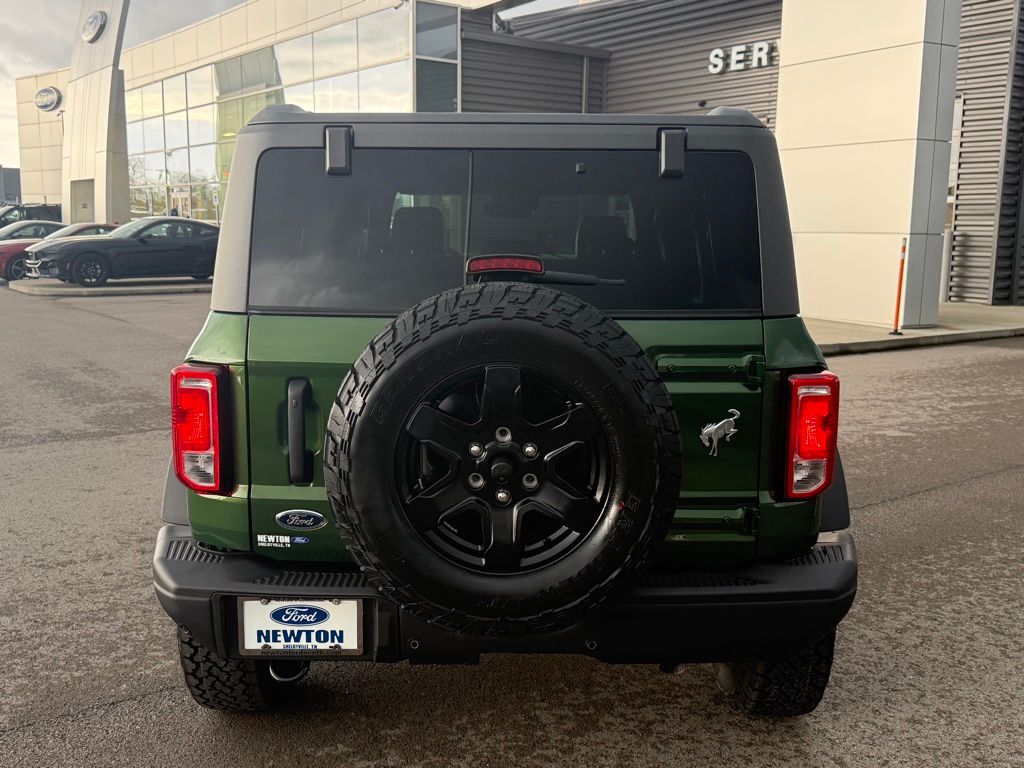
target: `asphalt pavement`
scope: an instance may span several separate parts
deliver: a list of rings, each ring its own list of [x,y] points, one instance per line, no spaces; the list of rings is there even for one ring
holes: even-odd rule
[[[581,657],[488,657],[477,667],[320,664],[300,690],[305,697],[281,714],[250,716],[217,714],[194,705],[181,682],[172,626],[153,597],[149,571],[168,450],[168,372],[180,361],[206,316],[207,295],[48,299],[0,289],[0,625],[6,663],[0,677],[0,766],[346,766],[915,766],[1024,766],[1024,356],[1024,338],[837,358],[832,367],[842,378],[841,439],[861,563],[861,589],[852,612],[840,628],[832,684],[815,714],[795,720],[750,720],[728,709],[703,665],[669,675],[647,666],[612,667]]]

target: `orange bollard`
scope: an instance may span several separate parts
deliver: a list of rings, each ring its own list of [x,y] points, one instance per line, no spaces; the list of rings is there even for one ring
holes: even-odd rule
[[[903,238],[900,252],[895,314],[893,324],[893,329],[889,335],[903,335],[899,329],[901,305],[906,258],[907,246],[907,238]]]

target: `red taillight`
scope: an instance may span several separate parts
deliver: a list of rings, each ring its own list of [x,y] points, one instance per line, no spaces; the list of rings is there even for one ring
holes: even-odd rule
[[[218,367],[186,364],[173,369],[171,377],[171,417],[174,463],[177,476],[189,488],[202,493],[220,493],[225,479],[221,470],[223,456],[220,427],[220,381],[223,371]]]
[[[790,395],[790,417],[785,484],[786,495],[792,498],[809,498],[824,492],[832,482],[838,433],[839,379],[835,374],[828,371],[816,374],[799,374],[789,377]]]
[[[529,257],[487,257],[475,257],[469,261],[467,270],[471,274],[493,271],[515,271],[539,274],[544,273],[544,265],[540,259]]]

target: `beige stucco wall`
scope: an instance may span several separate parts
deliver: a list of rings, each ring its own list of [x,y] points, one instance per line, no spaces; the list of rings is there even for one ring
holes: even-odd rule
[[[54,112],[43,112],[36,107],[34,102],[35,94],[41,89],[48,86],[56,87],[66,98],[69,70],[64,69],[16,79],[16,90],[20,153],[22,197],[25,202],[46,202],[58,204],[62,202],[61,179],[61,148],[63,140],[63,104]]]
[[[777,130],[794,234],[802,312],[808,316],[883,325],[892,323],[901,238],[910,237],[902,321],[907,325],[927,325],[936,322],[959,32],[960,0],[863,0],[857,4],[836,0],[784,0],[783,9]]]

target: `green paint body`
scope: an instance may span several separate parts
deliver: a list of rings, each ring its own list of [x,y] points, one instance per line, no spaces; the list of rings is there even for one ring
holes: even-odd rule
[[[824,360],[799,317],[772,319],[720,319],[622,320],[621,325],[642,345],[664,380],[679,416],[683,457],[683,482],[672,527],[656,561],[662,567],[728,565],[757,557],[802,552],[816,539],[820,518],[818,501],[783,501],[776,496],[782,477],[783,394],[787,372],[823,369]],[[322,462],[326,424],[339,385],[356,358],[388,320],[371,318],[212,313],[188,354],[188,361],[224,364],[231,370],[232,464],[238,486],[230,496],[203,496],[189,491],[189,518],[197,540],[220,548],[251,551],[282,560],[340,562],[352,560],[331,525],[300,534],[309,541],[284,548],[258,546],[258,534],[288,534],[276,523],[275,515],[289,509],[314,510],[333,520],[324,489]],[[313,454],[314,481],[306,486],[288,482],[286,390],[289,379],[304,378],[311,383],[312,401],[306,410],[306,449]],[[740,411],[737,434],[719,446],[719,455],[714,457],[698,438],[702,427],[729,416],[729,408]]]

